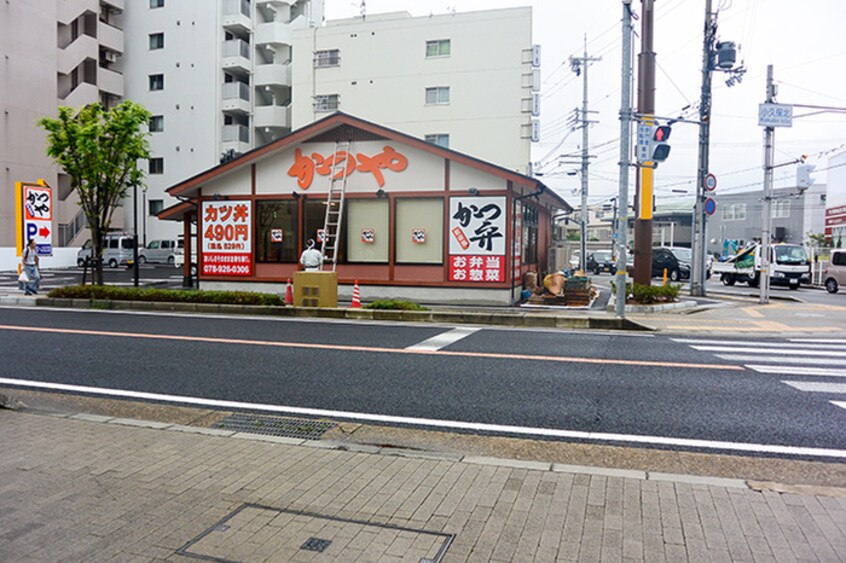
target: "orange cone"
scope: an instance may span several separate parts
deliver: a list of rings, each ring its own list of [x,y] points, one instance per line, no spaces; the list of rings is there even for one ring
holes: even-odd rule
[[[357,279],[354,284],[352,299],[351,303],[350,308],[361,308],[360,295],[360,291]]]
[[[292,305],[293,303],[293,291],[291,283],[291,279],[289,277],[287,284],[285,299],[285,304],[288,305]]]

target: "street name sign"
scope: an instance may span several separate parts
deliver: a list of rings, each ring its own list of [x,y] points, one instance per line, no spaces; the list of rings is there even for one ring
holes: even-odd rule
[[[782,104],[764,103],[759,105],[759,126],[766,127],[792,127],[793,110],[793,106],[788,104]]]

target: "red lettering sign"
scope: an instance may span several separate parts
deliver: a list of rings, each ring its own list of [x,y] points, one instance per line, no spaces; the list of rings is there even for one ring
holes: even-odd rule
[[[390,146],[385,146],[381,153],[371,156],[360,153],[353,155],[345,151],[341,151],[325,156],[315,152],[310,155],[303,154],[300,148],[295,149],[294,162],[287,172],[288,176],[297,178],[297,183],[300,188],[307,190],[313,182],[315,173],[324,176],[330,176],[334,168],[336,170],[335,179],[348,177],[355,171],[372,174],[379,188],[384,186],[385,182],[383,170],[387,169],[394,172],[402,172],[407,168],[408,158]]]

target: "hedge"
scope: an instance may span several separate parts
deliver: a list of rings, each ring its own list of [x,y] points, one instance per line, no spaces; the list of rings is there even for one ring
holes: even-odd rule
[[[284,301],[279,295],[255,292],[235,291],[176,290],[162,289],[88,285],[82,286],[67,286],[51,290],[46,296],[53,298],[130,301],[197,303],[279,306],[284,306]]]

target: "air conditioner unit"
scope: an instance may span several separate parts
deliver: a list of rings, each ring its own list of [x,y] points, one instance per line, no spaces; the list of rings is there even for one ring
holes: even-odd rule
[[[118,58],[118,54],[116,52],[112,51],[105,51],[104,54],[104,59],[108,62],[113,63],[117,62]]]

